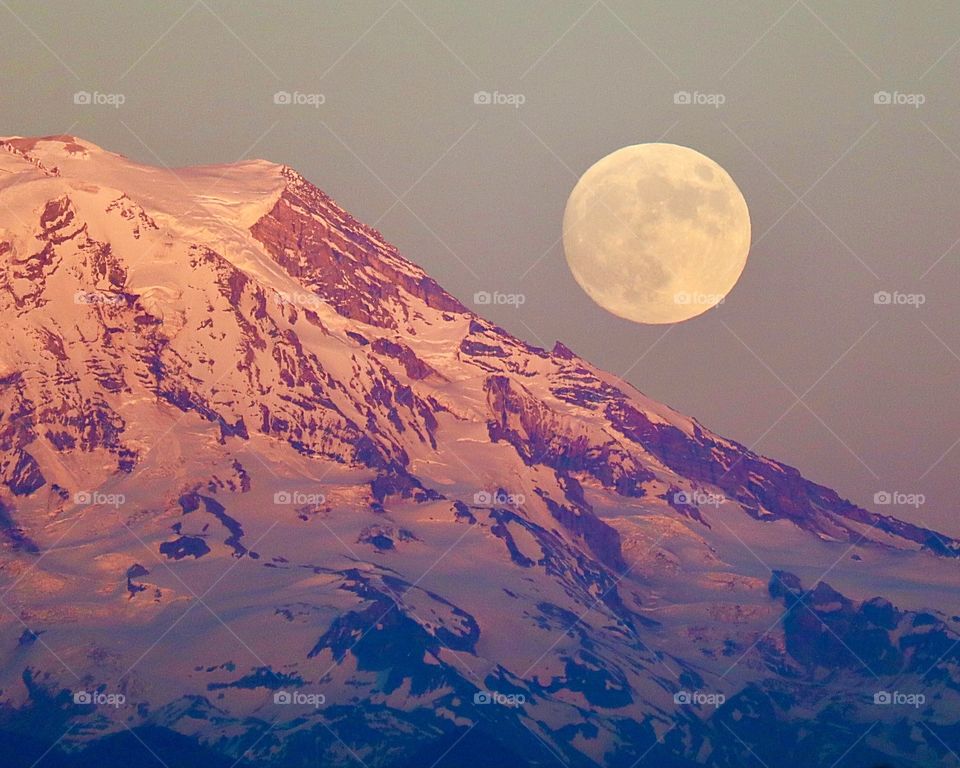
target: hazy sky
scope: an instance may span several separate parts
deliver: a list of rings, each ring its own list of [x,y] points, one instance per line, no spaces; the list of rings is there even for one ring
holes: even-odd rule
[[[867,507],[960,534],[957,497],[960,439],[960,299],[960,239],[959,3],[848,1],[677,2],[497,0],[360,0],[334,2],[36,2],[0,0],[0,38],[6,66],[0,72],[0,135],[75,134],[141,161],[177,166],[261,157],[293,165],[362,220],[371,223],[469,306],[476,290],[524,295],[523,305],[478,308],[513,333],[548,348],[559,338],[580,354],[719,432],[790,464]],[[640,326],[614,317],[593,304],[571,278],[559,242],[563,206],[580,173],[607,153],[626,145],[661,140],[690,146],[719,161],[739,184],[751,210],[755,242],[744,275],[724,306],[678,326]],[[877,491],[925,494],[920,509],[873,505]],[[124,96],[123,106],[74,104],[78,90]],[[876,291],[923,295],[923,306],[874,304]],[[323,104],[274,104],[275,91],[323,94]],[[723,105],[674,104],[680,90],[722,97]],[[505,104],[475,104],[476,91],[500,92]],[[890,104],[874,103],[877,91],[890,92]]]

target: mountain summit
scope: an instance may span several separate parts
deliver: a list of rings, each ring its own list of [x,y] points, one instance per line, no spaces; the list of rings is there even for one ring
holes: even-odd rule
[[[860,508],[791,468],[719,436],[588,363],[559,343],[550,351],[531,346],[469,310],[387,242],[290,168],[262,161],[174,170],[144,166],[71,136],[0,139],[0,480],[0,573],[5,611],[0,614],[0,728],[25,756],[55,742],[63,761],[113,753],[131,734],[150,748],[256,765],[347,765],[358,759],[371,768],[432,764],[628,766],[647,753],[664,765],[740,765],[752,752],[771,761],[815,738],[810,765],[896,755],[907,765],[931,764],[944,753],[938,734],[958,713],[957,540]],[[913,712],[871,703],[888,682],[924,689],[939,680],[925,732],[903,728]],[[829,727],[836,706],[853,722],[880,723],[865,740]]]

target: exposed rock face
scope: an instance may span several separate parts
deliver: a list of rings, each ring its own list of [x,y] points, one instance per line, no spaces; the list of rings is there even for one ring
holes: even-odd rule
[[[392,246],[386,244],[379,232],[363,225],[333,203],[330,198],[289,168],[282,171],[289,182],[273,209],[256,223],[251,231],[278,263],[310,293],[345,317],[381,328],[397,329],[412,319],[409,302],[404,299],[404,292],[432,308],[452,312],[465,312],[463,305],[440,288],[435,281],[403,259]]]
[[[45,484],[45,479],[36,460],[28,452],[20,450],[16,455],[16,462],[7,474],[5,482],[13,494],[17,496],[28,495],[37,490]]]
[[[888,600],[876,597],[857,604],[821,581],[808,591],[803,589],[799,579],[793,574],[775,571],[768,587],[772,596],[782,600],[788,611],[784,622],[787,650],[794,659],[808,668],[823,667],[836,671],[845,669],[861,675],[924,675],[943,664],[954,665],[960,662],[960,635],[932,613],[900,611]]]

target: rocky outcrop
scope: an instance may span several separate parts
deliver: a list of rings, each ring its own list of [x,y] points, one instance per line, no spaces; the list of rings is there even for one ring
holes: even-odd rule
[[[898,610],[890,601],[879,597],[857,603],[836,591],[825,582],[818,582],[812,589],[804,590],[799,578],[789,572],[774,571],[769,586],[771,596],[782,601],[787,610],[783,623],[787,652],[798,662],[808,668],[845,669],[860,675],[872,676],[917,675],[923,677],[937,669],[954,667],[960,662],[960,635],[934,614]],[[951,687],[960,691],[960,680],[947,679]]]
[[[405,260],[373,229],[363,225],[337,206],[322,192],[291,170],[285,170],[289,184],[270,213],[255,224],[251,231],[278,263],[291,275],[299,279],[308,292],[302,300],[308,302],[310,293],[345,317],[382,328],[398,329],[400,322],[410,320],[409,303],[402,294],[411,296],[433,308],[453,312],[465,312],[463,305],[439,287],[435,281]]]

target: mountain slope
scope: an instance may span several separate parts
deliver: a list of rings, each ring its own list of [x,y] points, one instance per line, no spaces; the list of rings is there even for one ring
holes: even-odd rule
[[[842,699],[850,722],[874,722],[877,713],[860,705],[884,676],[936,677],[941,691],[927,730],[957,715],[955,633],[958,541],[860,508],[794,470],[722,438],[592,366],[559,343],[550,352],[526,344],[471,312],[381,238],[291,169],[261,161],[172,171],[142,166],[71,136],[0,140],[0,309],[8,332],[0,340],[0,520],[3,582],[1,720],[15,734],[43,717],[52,743],[62,722],[76,725],[64,742],[77,748],[126,727],[167,729],[232,758],[306,766],[322,752],[332,764],[404,765],[434,742],[476,744],[512,763],[628,766],[648,747],[665,763],[733,765],[775,725],[796,743]],[[941,748],[924,732],[901,739],[902,721],[892,721],[871,738],[882,752],[927,760]],[[726,696],[724,707],[685,706],[674,695],[692,688]],[[900,604],[892,627],[868,618],[876,593]],[[73,692],[122,693],[123,706],[75,703]],[[850,745],[834,734],[823,738],[823,765]],[[841,642],[812,639],[823,625]],[[779,620],[801,611],[816,622]],[[826,573],[843,594],[818,584]]]

